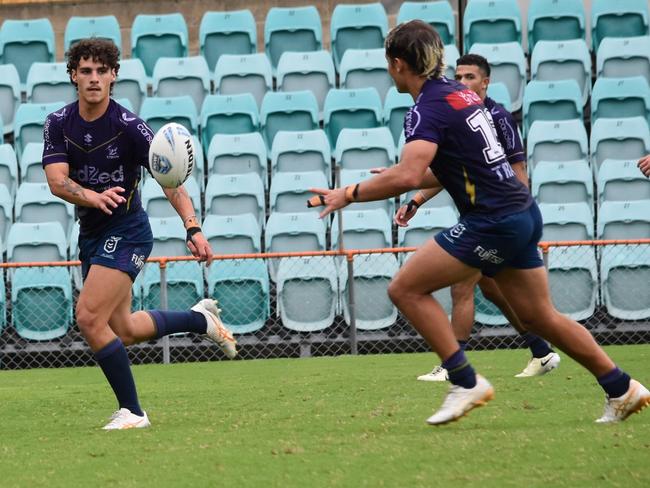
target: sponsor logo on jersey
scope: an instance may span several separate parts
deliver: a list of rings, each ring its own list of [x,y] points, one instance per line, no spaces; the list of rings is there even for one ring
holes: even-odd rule
[[[477,254],[482,261],[486,261],[496,265],[503,263],[504,259],[498,256],[497,255],[497,250],[494,249],[486,250],[479,245],[474,249],[474,253]]]
[[[141,123],[137,125],[137,128],[142,135],[144,136],[147,141],[147,142],[151,143],[153,136],[151,129],[145,124]]]
[[[412,137],[419,125],[421,120],[417,105],[413,105],[407,112],[405,116],[404,126],[405,136],[407,138]]]
[[[96,185],[109,183],[116,184],[125,182],[124,167],[122,164],[116,169],[112,171],[101,171],[95,166],[84,165],[82,168],[71,170],[71,176],[78,182],[84,184]]]
[[[476,105],[480,105],[482,102],[480,98],[474,91],[467,89],[453,92],[445,97],[447,101],[452,108],[456,110],[462,110],[468,107]]]
[[[66,116],[67,108],[63,108],[60,112],[53,112],[53,114],[57,119],[61,119]]]
[[[123,237],[115,236],[110,236],[105,242],[103,247],[105,252],[110,254],[114,252],[116,250],[118,243],[122,238]]]
[[[515,143],[515,135],[514,130],[508,122],[506,118],[499,118],[498,123],[501,134],[505,140],[506,148],[511,150],[514,149]]]
[[[131,262],[135,265],[138,270],[142,269],[145,263],[145,256],[143,255],[139,255],[134,253],[131,258]]]
[[[107,159],[118,159],[119,157],[118,151],[118,147],[113,145],[114,144],[110,144],[107,148],[107,156],[106,154]]]
[[[122,116],[122,120],[128,124],[128,123],[133,121],[137,118],[135,117],[129,117],[129,115],[125,112],[123,112],[121,118]]]

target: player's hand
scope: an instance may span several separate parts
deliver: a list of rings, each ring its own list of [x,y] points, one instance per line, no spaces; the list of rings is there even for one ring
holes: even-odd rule
[[[319,213],[320,218],[324,218],[332,212],[345,207],[349,204],[345,196],[346,190],[345,188],[328,189],[310,188],[309,191],[315,194],[320,195],[323,197],[325,208]]]
[[[646,177],[650,177],[650,155],[648,155],[638,160],[637,165],[641,171]]]
[[[378,167],[374,168],[371,168],[370,171],[371,174],[380,174],[387,170],[389,168],[383,167]]]
[[[418,207],[414,205],[408,206],[410,205],[404,205],[395,212],[394,221],[398,226],[403,227],[407,227],[410,219],[417,213]]]
[[[202,232],[198,232],[193,234],[190,240],[187,241],[188,250],[189,249],[193,256],[199,258],[199,262],[205,262],[209,267],[213,259],[213,252],[209,243]]]
[[[94,207],[99,209],[108,215],[112,215],[112,210],[118,207],[122,203],[126,202],[126,199],[121,194],[126,191],[120,187],[112,187],[101,193],[96,193],[96,198],[94,203]]]

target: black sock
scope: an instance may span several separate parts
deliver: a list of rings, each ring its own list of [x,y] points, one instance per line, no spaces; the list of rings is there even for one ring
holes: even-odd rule
[[[606,374],[597,378],[598,382],[610,398],[616,398],[622,396],[628,391],[631,379],[629,375],[617,367],[616,367]]]
[[[191,310],[187,311],[173,311],[151,310],[148,312],[152,318],[156,327],[156,339],[170,334],[188,332],[202,334],[206,334],[207,323],[203,314]]]
[[[442,363],[442,367],[446,369],[448,372],[449,381],[453,384],[466,388],[473,388],[476,384],[476,373],[465,356],[464,351],[459,348],[458,350]]]
[[[533,357],[537,358],[541,358],[553,352],[553,350],[548,343],[538,336],[529,332],[526,332],[521,335],[526,345],[531,351]]]

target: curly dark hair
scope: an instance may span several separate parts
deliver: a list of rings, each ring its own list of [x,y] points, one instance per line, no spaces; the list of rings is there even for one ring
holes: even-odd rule
[[[82,39],[74,43],[65,54],[67,61],[67,73],[70,75],[71,81],[76,87],[77,85],[72,79],[72,71],[77,69],[82,59],[91,59],[92,61],[101,63],[109,68],[114,69],[117,77],[120,66],[119,61],[120,55],[120,51],[113,41],[105,39],[92,37],[92,38]],[[111,84],[111,91],[112,93],[113,84]]]

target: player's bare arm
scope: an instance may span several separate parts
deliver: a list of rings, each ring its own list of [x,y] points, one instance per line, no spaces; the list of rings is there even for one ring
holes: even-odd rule
[[[516,176],[526,187],[529,187],[529,181],[527,171],[527,165],[525,160],[510,164]]]
[[[645,157],[641,158],[638,162],[638,166],[641,171],[646,177],[650,177],[650,155],[646,155]]]

